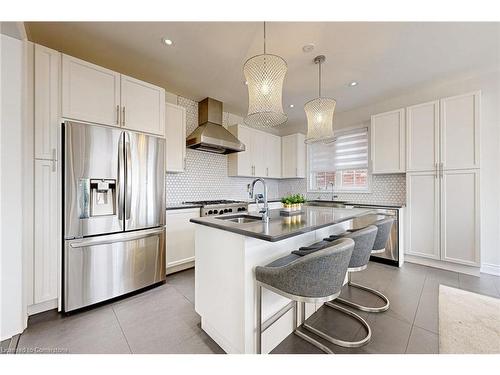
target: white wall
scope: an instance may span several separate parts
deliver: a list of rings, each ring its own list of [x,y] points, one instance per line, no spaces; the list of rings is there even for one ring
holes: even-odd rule
[[[23,124],[24,116],[23,112],[24,56],[24,42],[1,34],[0,49],[1,73],[0,77],[1,85],[1,94],[0,161],[0,250],[1,254],[0,271],[0,340],[5,339],[23,331],[25,325],[23,296],[23,254],[22,250],[23,242],[23,217],[22,213],[23,173]]]
[[[335,129],[351,126],[370,121],[370,115],[450,96],[478,90],[482,90],[481,105],[481,155],[480,159],[481,167],[481,257],[482,270],[491,273],[500,273],[500,70],[456,76],[452,79],[438,80],[414,88],[403,95],[397,96],[349,111],[335,114],[334,125]],[[298,131],[303,129],[293,129],[292,131]]]

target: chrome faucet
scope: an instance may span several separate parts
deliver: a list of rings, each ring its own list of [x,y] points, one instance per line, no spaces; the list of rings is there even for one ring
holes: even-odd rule
[[[263,209],[258,212],[262,214],[262,220],[264,223],[268,223],[269,221],[268,195],[268,191],[267,186],[264,179],[260,178],[256,178],[251,184],[252,185],[248,185],[249,189],[249,194],[251,198],[255,199],[256,203],[260,203],[259,201],[263,201],[264,205]],[[260,181],[261,182],[264,188],[264,192],[263,196],[258,194],[259,195],[254,195],[254,190],[255,184]]]
[[[329,182],[329,185],[331,185],[332,191],[332,199],[330,200],[335,201],[333,200],[339,196],[334,195],[334,184],[333,182]]]

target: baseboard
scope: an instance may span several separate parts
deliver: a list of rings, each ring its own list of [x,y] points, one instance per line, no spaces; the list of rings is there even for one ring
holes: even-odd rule
[[[195,259],[196,258],[192,257],[190,258],[184,259],[180,261],[172,262],[168,264],[167,265],[166,274],[168,275],[174,273],[191,268],[195,267]]]
[[[481,265],[480,272],[482,273],[489,274],[493,275],[500,276],[500,265],[498,265],[487,263],[482,263]]]
[[[413,263],[427,266],[460,273],[466,274],[474,276],[480,276],[480,271],[479,267],[470,266],[452,263],[450,262],[425,258],[407,254],[405,254],[405,262]]]
[[[31,305],[27,307],[28,316],[34,315],[42,312],[58,308],[58,298],[51,300],[36,304]]]

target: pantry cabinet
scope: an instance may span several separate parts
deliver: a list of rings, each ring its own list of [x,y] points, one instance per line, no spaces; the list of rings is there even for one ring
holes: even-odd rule
[[[63,54],[62,59],[62,117],[69,119],[125,128],[132,130],[165,136],[165,90],[160,87],[141,81],[88,62]]]
[[[371,142],[371,158],[372,174],[380,174],[403,173],[406,171],[405,158],[406,160],[406,149],[404,109],[397,110],[383,113],[371,116],[371,126],[370,130]]]
[[[166,241],[166,266],[167,274],[179,271],[183,269],[189,268],[194,266],[195,254],[195,224],[191,223],[189,219],[200,217],[200,208],[179,209],[167,210],[166,215],[166,228],[167,232]]]
[[[242,125],[233,125],[228,128],[230,132],[245,144],[245,151],[231,154],[228,155],[228,176],[258,177],[281,178],[281,141],[280,137],[258,130],[252,129]]]
[[[297,133],[292,135],[282,136],[282,178],[306,178],[306,155],[305,134]]]
[[[120,74],[111,70],[102,67],[67,55],[62,55],[62,114],[64,118],[114,126],[120,126]]]
[[[407,108],[408,171],[407,176],[407,254],[472,266],[479,266],[480,245],[479,240],[480,233],[479,194],[479,130],[480,92],[474,92],[413,106]]]
[[[59,261],[60,257],[60,197],[58,193],[58,162],[54,160],[35,160],[34,165],[34,223],[33,280],[34,289],[33,292],[33,303],[37,304],[53,300],[58,298],[58,277],[60,270],[60,265]]]
[[[157,86],[121,74],[121,104],[122,110],[121,117],[122,127],[127,129],[149,133],[162,136],[165,136],[165,90]]]
[[[166,148],[166,172],[185,172],[186,150],[186,109],[183,107],[169,103],[166,103],[165,110],[165,126]]]

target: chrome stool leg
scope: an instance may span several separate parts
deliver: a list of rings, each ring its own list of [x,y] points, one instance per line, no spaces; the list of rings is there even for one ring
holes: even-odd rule
[[[325,305],[332,308],[342,312],[350,316],[361,323],[368,334],[363,339],[356,341],[347,341],[339,339],[332,337],[321,331],[305,323],[303,325],[306,329],[324,339],[334,344],[342,347],[351,348],[355,348],[363,346],[369,343],[371,339],[371,329],[367,322],[363,318],[357,314],[351,311],[340,306],[335,305],[331,302],[326,302]]]
[[[294,331],[295,334],[306,341],[328,354],[334,354],[334,352],[329,348],[313,338],[306,334],[302,332],[296,328]],[[301,326],[302,326],[307,329],[308,326],[306,325],[305,320],[305,302],[301,302],[300,304],[301,308],[300,307],[301,313]]]
[[[348,281],[347,285],[355,288],[369,292],[377,296],[385,302],[384,306],[378,307],[373,307],[361,305],[343,298],[337,298],[336,301],[345,305],[352,307],[361,311],[376,313],[377,312],[382,312],[388,310],[390,305],[390,301],[385,295],[378,291],[374,289],[355,283],[351,282],[351,274],[352,273],[348,272]]]

